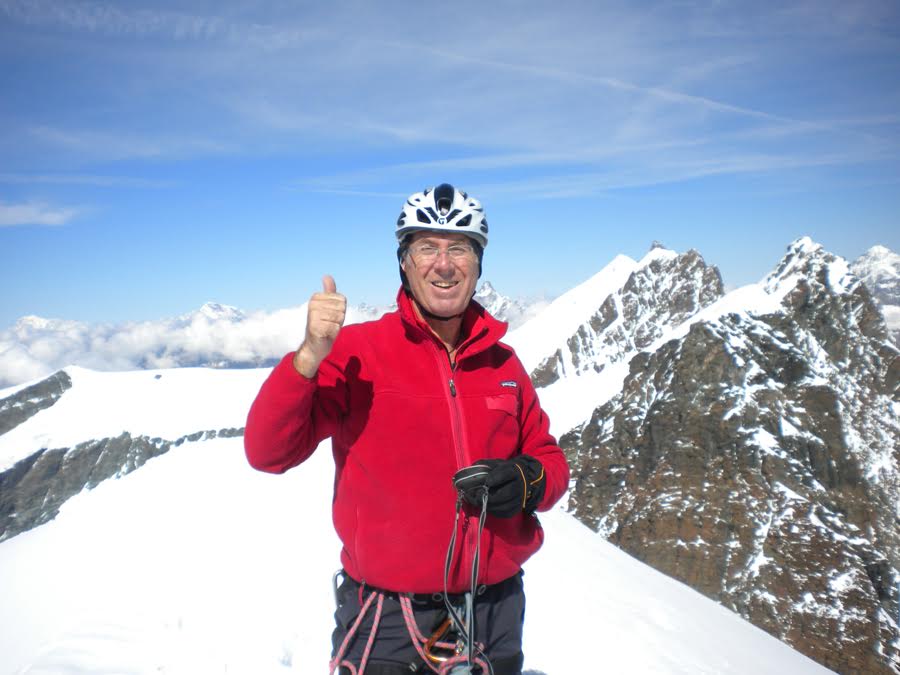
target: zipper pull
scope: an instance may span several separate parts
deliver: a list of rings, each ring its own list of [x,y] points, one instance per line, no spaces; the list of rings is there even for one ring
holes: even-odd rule
[[[449,384],[451,395],[455,398],[457,394],[455,384],[453,379],[452,378],[449,380]]]

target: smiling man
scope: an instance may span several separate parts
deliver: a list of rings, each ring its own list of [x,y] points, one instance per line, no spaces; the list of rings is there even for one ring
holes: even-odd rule
[[[328,275],[309,302],[306,336],[298,350],[285,356],[262,387],[249,413],[245,434],[246,455],[256,469],[279,473],[303,462],[324,438],[331,437],[336,470],[332,520],[343,545],[330,672],[384,675],[424,672],[517,675],[523,666],[522,631],[525,605],[521,566],[542,545],[543,533],[534,511],[551,509],[567,489],[569,472],[529,378],[512,349],[499,341],[507,329],[472,299],[489,233],[481,203],[452,186],[446,183],[408,198],[396,227],[401,281],[397,311],[371,322],[343,327],[347,302]]]

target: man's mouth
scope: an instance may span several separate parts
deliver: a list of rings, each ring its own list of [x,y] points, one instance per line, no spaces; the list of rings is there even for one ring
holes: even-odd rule
[[[456,281],[434,281],[430,283],[437,288],[448,289],[452,288],[460,283]]]

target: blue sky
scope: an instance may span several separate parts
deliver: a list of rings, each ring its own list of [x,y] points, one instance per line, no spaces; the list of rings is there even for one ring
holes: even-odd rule
[[[53,0],[0,0],[0,328],[27,314],[91,321],[117,322],[176,315],[213,300],[251,310],[300,305],[330,272],[351,302],[391,302],[398,284],[392,231],[405,195],[442,181],[456,183],[483,201],[492,228],[483,276],[508,295],[556,295],[592,275],[619,252],[639,259],[656,239],[679,252],[694,247],[721,270],[727,287],[756,281],[775,265],[789,242],[805,234],[851,260],[876,243],[900,251],[900,7],[896,2],[513,2],[65,2]]]

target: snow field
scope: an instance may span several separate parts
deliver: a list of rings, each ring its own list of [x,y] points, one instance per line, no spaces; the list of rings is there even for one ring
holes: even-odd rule
[[[337,567],[339,546],[329,518],[334,466],[326,442],[305,465],[278,477],[254,472],[246,463],[240,438],[188,443],[148,462],[142,469],[71,498],[54,521],[0,545],[0,673],[34,674],[114,673],[118,675],[224,673],[326,673],[333,609],[330,577]],[[818,673],[829,672],[695,592],[630,558],[560,510],[542,515],[547,535],[546,545],[527,565],[526,670],[554,675],[590,673]]]

